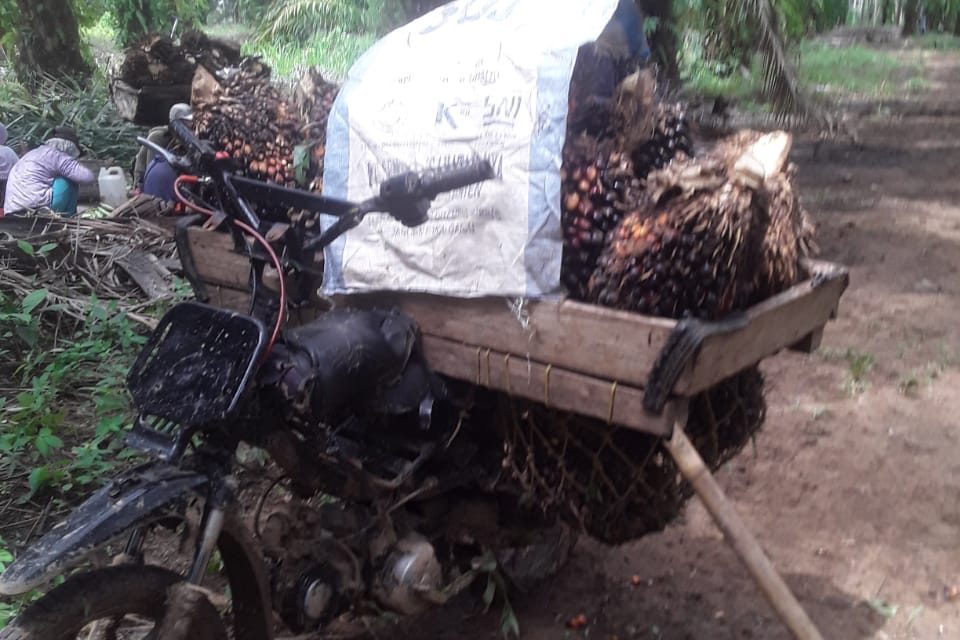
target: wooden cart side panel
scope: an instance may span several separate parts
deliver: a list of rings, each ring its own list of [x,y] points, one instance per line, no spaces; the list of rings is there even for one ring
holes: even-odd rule
[[[247,290],[249,286],[250,263],[248,257],[234,250],[234,242],[231,234],[211,232],[198,227],[192,227],[187,230],[188,241],[199,278],[203,282],[238,290]]]
[[[669,403],[661,416],[651,416],[644,411],[642,404],[643,393],[640,389],[592,377],[506,354],[459,343],[427,334],[423,339],[426,357],[432,369],[448,376],[539,402],[556,409],[588,416],[640,431],[662,436],[670,436],[673,422],[682,412],[681,405]]]
[[[835,276],[821,284],[808,280],[747,310],[749,323],[747,327],[732,333],[714,336],[705,341],[691,371],[678,380],[673,392],[682,395],[691,395],[711,387],[717,382],[791,345],[806,342],[800,346],[813,349],[819,344],[819,333],[827,322],[836,315],[839,299],[848,285],[849,277],[845,270],[840,270]]]
[[[554,365],[568,370],[639,387],[644,386],[653,362],[676,323],[670,319],[655,318],[569,301],[530,301],[526,307],[527,321],[526,328],[503,298],[459,299],[417,294],[375,293],[338,298],[338,303],[359,307],[395,306],[415,318],[424,334],[443,338]]]
[[[424,335],[514,356],[603,380],[616,380],[629,387],[643,388],[654,362],[676,322],[672,320],[647,316],[570,301],[529,301],[523,309],[523,322],[504,298],[460,299],[431,295],[381,292],[337,297],[337,305],[363,308],[396,306],[416,319]],[[825,282],[806,281],[747,310],[750,325],[739,331],[712,337],[705,342],[696,361],[677,381],[673,393],[690,396],[788,346],[809,350],[816,347],[821,329],[835,315],[838,302],[849,281],[847,271],[838,265],[810,261],[807,266],[808,273],[829,275]],[[243,305],[248,288],[249,264],[247,257],[234,251],[232,236],[191,227],[187,235],[201,281],[230,290],[230,309]],[[294,325],[310,320],[311,313],[291,321]]]

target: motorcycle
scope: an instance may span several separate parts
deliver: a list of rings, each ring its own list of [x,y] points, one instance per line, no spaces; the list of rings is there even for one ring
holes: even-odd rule
[[[0,635],[1,640],[80,638],[225,638],[267,640],[274,637],[277,617],[294,633],[317,631],[347,612],[372,604],[402,614],[418,613],[463,591],[483,570],[488,549],[527,549],[558,524],[495,494],[491,476],[499,472],[496,437],[466,414],[459,398],[474,391],[433,375],[423,357],[416,322],[395,310],[331,309],[298,328],[284,328],[287,310],[309,298],[310,265],[303,257],[323,249],[371,213],[385,213],[408,227],[424,224],[431,201],[441,194],[493,178],[492,168],[484,161],[451,170],[408,173],[386,180],[373,198],[361,203],[346,202],[235,175],[230,158],[199,139],[180,121],[171,129],[186,151],[182,156],[152,145],[181,174],[176,183],[178,200],[216,226],[226,226],[251,258],[251,313],[236,313],[193,301],[179,303],[163,316],[131,368],[127,382],[138,416],[128,435],[128,444],[151,458],[106,484],[27,550],[0,577],[0,595],[22,595],[64,574],[68,579],[27,608]],[[147,562],[151,538],[165,531],[175,532],[188,546],[189,563],[182,572]],[[304,223],[287,225],[281,233],[268,215],[258,215],[253,202],[263,211],[295,209],[335,216],[336,221],[322,232]],[[237,451],[243,445],[265,450],[283,473],[277,478],[238,474]],[[216,608],[202,586],[217,551],[229,586],[229,603]],[[89,558],[122,544],[110,567],[89,568]],[[241,495],[252,486],[261,492],[250,514]],[[266,285],[272,268],[276,286]]]

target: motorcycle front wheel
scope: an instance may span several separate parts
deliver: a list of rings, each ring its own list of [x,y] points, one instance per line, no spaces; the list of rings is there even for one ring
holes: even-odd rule
[[[32,604],[0,632],[0,640],[146,640],[156,638],[165,615],[170,589],[182,581],[182,576],[158,567],[139,565],[123,565],[77,574]],[[217,640],[227,640],[228,636],[222,620],[214,607],[204,598],[192,613],[192,627],[189,637]]]

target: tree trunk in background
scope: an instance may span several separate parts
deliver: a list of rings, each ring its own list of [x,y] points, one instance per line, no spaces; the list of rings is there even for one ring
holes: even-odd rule
[[[902,34],[905,37],[910,36],[915,34],[917,25],[919,0],[906,0],[904,4]]]
[[[881,15],[881,23],[885,25],[890,23],[892,19],[894,11],[894,5],[893,0],[883,0]]]
[[[654,59],[659,65],[665,79],[672,82],[679,80],[678,47],[675,19],[672,0],[636,0],[645,17],[653,17],[658,19],[658,25],[655,31],[650,35],[649,44]]]
[[[960,10],[958,10],[955,20],[953,30],[953,35],[960,37]]]
[[[56,77],[69,77],[81,80],[89,76],[91,70],[82,53],[78,22],[69,0],[15,0],[20,13],[18,43],[17,74],[20,80],[32,85],[39,73],[46,73]]]

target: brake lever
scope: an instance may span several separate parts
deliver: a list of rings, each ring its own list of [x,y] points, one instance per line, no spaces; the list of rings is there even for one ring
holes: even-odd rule
[[[138,136],[136,141],[141,145],[149,148],[162,157],[170,166],[178,169],[187,170],[191,169],[192,165],[188,159],[184,157],[175,155],[168,150],[149,140]]]

